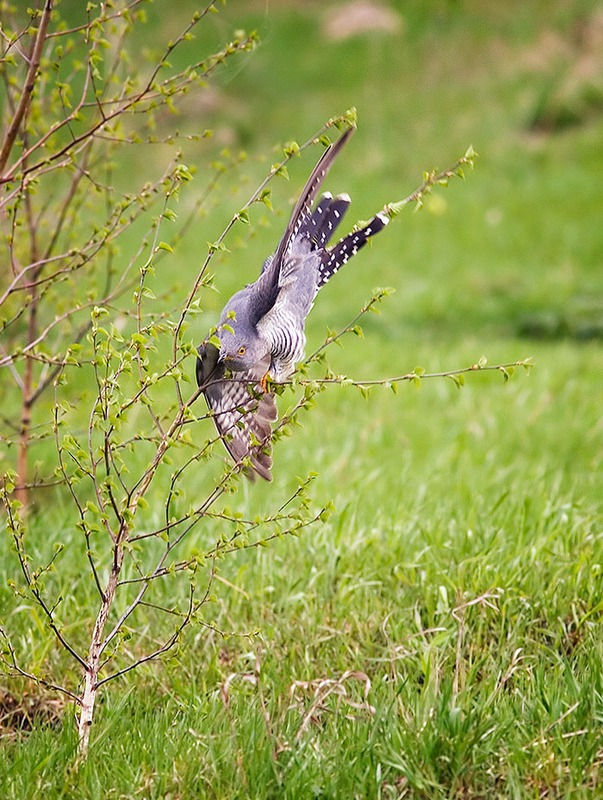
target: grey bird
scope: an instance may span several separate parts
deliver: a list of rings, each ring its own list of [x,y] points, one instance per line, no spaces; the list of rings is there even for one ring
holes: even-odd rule
[[[319,289],[374,235],[383,229],[390,221],[383,212],[377,213],[366,226],[347,235],[329,249],[327,245],[351,202],[347,193],[335,196],[324,193],[312,211],[312,206],[322,183],[337,156],[355,129],[349,127],[323,154],[311,174],[295,206],[288,224],[274,254],[268,257],[257,280],[232,296],[223,309],[218,326],[219,349],[207,341],[198,348],[196,376],[223,442],[235,462],[240,464],[249,477],[259,476],[271,481],[271,444],[272,424],[277,418],[274,393],[267,390],[267,380],[277,383],[286,382],[305,353],[305,321]]]

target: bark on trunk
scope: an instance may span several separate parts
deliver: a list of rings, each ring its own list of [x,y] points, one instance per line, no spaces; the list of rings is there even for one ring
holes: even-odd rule
[[[103,650],[103,637],[106,624],[115,595],[123,560],[124,553],[122,543],[127,536],[127,531],[124,525],[119,533],[123,538],[119,539],[115,545],[113,566],[107,584],[93,631],[84,679],[84,688],[81,698],[81,709],[78,723],[79,749],[80,756],[85,757],[89,746],[90,731],[93,719],[101,658]]]
[[[100,667],[104,646],[104,631],[115,596],[124,559],[124,544],[128,541],[131,531],[124,518],[122,518],[119,531],[114,541],[113,563],[94,628],[84,677],[84,688],[81,698],[81,709],[78,724],[80,758],[85,758],[89,747],[90,731],[93,719]],[[136,491],[130,498],[128,505],[128,511],[131,516],[135,515],[139,500],[145,494],[166,451],[173,435],[180,427],[184,413],[181,409],[159,445],[151,466],[146,471]]]
[[[85,672],[85,682],[84,689],[81,700],[81,708],[78,726],[79,746],[80,755],[85,756],[88,752],[90,733],[93,717],[96,694],[97,673],[89,669]]]
[[[27,512],[29,500],[29,495],[27,481],[27,474],[28,456],[30,440],[31,418],[31,406],[28,396],[28,391],[31,386],[31,379],[24,381],[18,448],[17,455],[17,483],[15,489],[15,497],[23,505],[23,512]],[[30,371],[26,366],[26,372]]]

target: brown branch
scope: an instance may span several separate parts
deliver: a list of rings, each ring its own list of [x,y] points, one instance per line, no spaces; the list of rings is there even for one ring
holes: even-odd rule
[[[54,153],[30,166],[23,167],[25,160],[56,132],[60,128],[69,123],[74,119],[82,106],[78,105],[77,109],[65,119],[51,127],[49,131],[43,136],[25,153],[17,161],[6,175],[0,177],[0,184],[10,181],[17,170],[22,168],[23,177],[40,170],[44,165],[48,165],[51,169],[55,168],[55,162],[70,153],[74,148],[86,142],[109,123],[135,108],[146,99],[150,102],[158,97],[163,97],[162,93],[153,90],[154,83],[158,73],[165,64],[170,54],[179,43],[184,40],[190,31],[198,21],[196,17],[173,43],[169,45],[166,51],[143,88],[134,94],[119,100],[118,107],[94,122],[83,132],[75,137]],[[216,55],[205,68],[203,74],[204,79],[220,64],[222,59],[235,52],[244,52],[252,46],[255,40],[254,36],[249,36],[230,45],[221,53]],[[203,63],[196,65],[202,67]],[[95,101],[94,107],[98,106]]]
[[[52,0],[46,0],[32,50],[24,86],[13,119],[6,132],[0,153],[0,176],[2,176],[23,120],[27,112],[35,84],[40,63],[42,51],[45,42],[52,9]]]
[[[20,433],[17,451],[17,484],[15,488],[15,496],[22,504],[24,510],[28,509],[29,494],[27,482],[27,475],[28,459],[34,388],[34,364],[32,360],[27,360],[24,367],[23,384],[21,392],[21,420]],[[29,192],[25,190],[24,195],[25,217],[30,240],[30,261],[34,263],[39,261],[38,230],[32,206],[32,199]],[[36,337],[38,330],[38,315],[40,304],[40,296],[38,287],[34,287],[31,293],[31,298],[28,306],[26,343],[31,343]],[[33,275],[37,279],[39,269]]]
[[[95,21],[99,26],[114,19],[123,18],[126,11],[130,11],[145,0],[133,0],[123,8],[118,9],[115,13],[111,14],[101,15]],[[47,38],[66,37],[90,28],[90,22],[67,29],[49,33]]]

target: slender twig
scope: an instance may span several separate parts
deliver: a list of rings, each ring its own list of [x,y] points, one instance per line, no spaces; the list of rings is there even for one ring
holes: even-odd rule
[[[119,677],[129,672],[143,664],[156,659],[171,649],[176,643],[180,637],[184,629],[189,623],[193,615],[200,606],[206,601],[209,594],[209,586],[213,576],[211,575],[208,583],[208,587],[201,601],[194,603],[194,586],[191,584],[189,591],[189,607],[182,621],[175,631],[163,645],[151,653],[140,658],[126,667],[111,674],[102,679],[98,680],[95,688],[98,688],[106,683]]]
[[[104,597],[104,593],[92,554],[90,535],[85,519],[84,509],[80,502],[70,477],[67,472],[63,457],[63,449],[58,436],[59,426],[58,411],[59,407],[57,402],[55,402],[54,415],[54,423],[53,427],[55,438],[55,443],[59,465],[59,469],[61,474],[79,514],[80,524],[85,533],[87,556],[94,579],[97,590],[101,599]]]
[[[100,25],[115,19],[124,17],[126,12],[133,10],[136,6],[146,1],[144,0],[132,0],[128,3],[123,8],[119,8],[116,12],[111,14],[103,13],[97,18],[96,23]],[[50,32],[47,38],[62,37],[69,36],[87,30],[90,26],[90,22],[70,28],[54,32]]]
[[[258,547],[264,547],[272,541],[289,536],[296,536],[305,529],[315,524],[323,518],[326,508],[322,508],[314,516],[309,519],[297,521],[287,529],[279,530],[260,539],[236,545],[232,544],[243,534],[237,531],[226,541],[217,541],[213,548],[206,552],[206,557],[212,557]],[[195,565],[196,559],[192,558],[173,564],[167,567],[156,568],[153,573],[120,581],[120,585],[144,583],[149,584],[156,579],[166,577],[173,572],[179,572],[188,570]],[[271,522],[270,518],[258,522],[254,522],[245,533],[249,533],[255,528]]]
[[[143,88],[121,101],[115,109],[105,114],[99,119],[90,124],[88,128],[51,154],[30,166],[23,166],[27,159],[47,141],[56,131],[76,118],[80,108],[71,113],[69,117],[54,125],[30,148],[18,159],[4,177],[0,177],[0,183],[10,181],[18,170],[26,176],[32,173],[37,173],[43,168],[53,168],[60,159],[71,153],[83,143],[85,143],[99,131],[115,119],[120,117],[142,103],[146,98],[149,102],[164,96],[161,91],[152,91],[158,73],[169,60],[169,56],[177,45],[183,40],[198,21],[195,17],[183,32],[168,47]],[[254,36],[249,36],[232,43],[213,61],[205,66],[202,61],[195,66],[202,68],[202,78],[208,77],[227,54],[248,50],[255,42]]]
[[[373,379],[351,379],[344,375],[312,379],[302,378],[284,382],[280,385],[318,386],[331,384],[360,387],[381,386],[390,386],[397,383],[411,381],[415,382],[426,379],[454,377],[460,375],[477,372],[496,371],[504,373],[517,367],[523,367],[529,370],[533,365],[532,359],[529,357],[521,360],[493,365],[475,363],[467,367],[437,372],[427,372],[415,371],[397,376]]]
[[[10,657],[9,663],[0,652],[0,662],[2,662],[10,669],[20,676],[28,679],[44,687],[61,693],[67,696],[78,704],[80,703],[80,697],[65,687],[49,681],[25,670],[18,664],[15,651],[8,635],[2,626],[0,626],[0,634],[4,640],[8,649]]]
[[[359,311],[348,324],[338,332],[327,336],[324,342],[311,354],[307,357],[304,363],[308,364],[316,360],[321,353],[328,347],[339,340],[342,336],[352,331],[358,321],[368,313],[378,303],[386,296],[387,292],[383,290],[369,300]]]
[[[430,193],[431,189],[438,184],[445,186],[451,178],[457,177],[464,178],[464,167],[473,168],[474,161],[477,156],[471,145],[467,150],[464,156],[460,157],[450,168],[440,171],[434,170],[424,173],[424,179],[421,185],[407,196],[400,201],[389,203],[383,207],[382,212],[388,215],[390,218],[400,213],[405,206],[411,203],[415,203],[421,205],[425,196]]]
[[[13,537],[16,552],[20,567],[27,585],[34,598],[46,616],[50,628],[53,632],[60,643],[82,667],[86,667],[85,661],[65,637],[56,622],[52,610],[48,605],[36,584],[36,581],[30,571],[27,558],[23,549],[23,545],[13,513],[10,502],[6,502],[7,513],[9,525],[9,529]]]

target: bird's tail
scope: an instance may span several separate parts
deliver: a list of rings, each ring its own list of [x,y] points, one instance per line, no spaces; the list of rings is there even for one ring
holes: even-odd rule
[[[353,256],[367,243],[370,238],[382,230],[389,223],[389,219],[385,213],[379,212],[362,228],[347,235],[331,248],[323,250],[321,254],[321,263],[319,269],[318,289],[322,286]]]
[[[301,226],[297,238],[305,237],[311,240],[311,246],[313,250],[325,248],[343,218],[351,201],[349,195],[341,194],[334,198],[329,192],[323,194],[311,215],[308,216]]]
[[[298,236],[300,229],[310,216],[310,210],[323,181],[340,151],[353,133],[355,128],[349,126],[339,138],[325,150],[308,179],[294,208],[288,224],[275,253],[270,269],[275,269],[279,270],[284,256],[289,250],[294,239]]]

